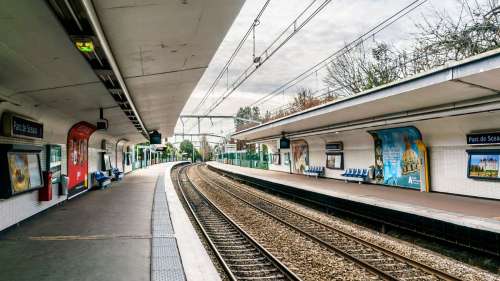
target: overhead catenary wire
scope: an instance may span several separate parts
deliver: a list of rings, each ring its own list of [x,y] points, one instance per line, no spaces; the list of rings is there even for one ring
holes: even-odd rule
[[[208,115],[214,110],[225,100],[254,73],[258,70],[257,69],[269,59],[295,35],[308,23],[322,10],[333,0],[325,0],[309,15],[301,22],[299,23],[300,18],[305,15],[318,0],[314,0],[299,14],[291,24],[287,26],[279,36],[263,51],[259,57],[258,63],[253,62],[232,84],[230,89],[223,93],[209,108],[204,114]],[[282,37],[286,35],[288,30],[292,30],[290,34],[283,39],[283,41],[279,42]]]
[[[255,27],[260,21],[261,17],[268,6],[271,0],[267,0],[262,7],[249,28],[245,33],[230,57],[227,61],[222,69],[216,78],[212,83],[208,90],[204,95],[202,99],[198,104],[193,111],[195,114],[205,102],[215,89],[217,85],[224,75],[225,74],[228,81],[229,71],[229,67],[239,52],[250,35],[255,32]]]
[[[258,99],[250,105],[252,107],[261,104],[277,94],[281,93],[294,86],[319,70],[326,67],[330,63],[337,57],[346,53],[387,28],[428,1],[429,0],[416,0],[411,3],[385,19],[370,29],[327,57],[290,80],[263,97]]]

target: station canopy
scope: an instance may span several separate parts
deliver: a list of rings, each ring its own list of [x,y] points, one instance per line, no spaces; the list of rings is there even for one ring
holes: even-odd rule
[[[243,4],[243,0],[194,0],[172,1],[162,0],[140,1],[118,0],[93,0],[93,5],[116,62],[130,94],[147,130],[157,130],[166,137],[172,134],[181,110],[201,77]],[[108,134],[138,142],[146,140],[117,104],[80,52],[91,51],[92,46],[83,42],[77,49],[51,9],[48,1],[19,0],[0,5],[0,95],[23,104],[28,103],[48,106],[76,121],[85,121],[95,124],[99,118],[99,108],[104,108],[104,117],[109,120]]]

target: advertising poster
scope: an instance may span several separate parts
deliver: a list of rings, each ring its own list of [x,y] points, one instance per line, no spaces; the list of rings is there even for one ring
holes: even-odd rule
[[[110,155],[109,154],[105,154],[103,155],[104,161],[104,170],[111,170],[112,168],[110,157]]]
[[[29,182],[30,178],[29,171],[28,155],[24,153],[8,153],[8,158],[9,168],[11,179],[12,189],[13,193],[18,193],[29,189]]]
[[[95,126],[86,122],[80,122],[73,126],[68,133],[67,151],[68,175],[69,180],[68,189],[71,190],[81,186],[85,187],[87,186],[88,166],[88,140],[90,136],[95,130]]]
[[[308,165],[308,145],[306,141],[302,140],[298,140],[296,141],[292,141],[293,166],[293,171],[294,173],[303,174],[305,170]]]
[[[499,167],[500,159],[500,151],[499,151],[489,153],[487,152],[480,153],[476,152],[469,152],[469,167],[468,176],[473,178],[496,179],[500,179]]]
[[[11,183],[12,193],[18,193],[34,188],[42,187],[43,183],[41,173],[39,158],[38,154],[34,153],[10,152],[8,155],[8,162],[10,175],[11,179]]]
[[[428,185],[427,156],[427,152],[426,147],[422,141],[421,135],[417,128],[413,127],[404,127],[400,128],[394,128],[375,131],[370,132],[374,139],[375,145],[375,178],[377,182],[383,184],[427,191]]]

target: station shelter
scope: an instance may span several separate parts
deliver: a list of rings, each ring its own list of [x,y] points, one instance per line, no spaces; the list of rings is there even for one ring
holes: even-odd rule
[[[403,81],[379,87],[347,98],[341,99],[235,133],[232,137],[259,146],[265,145],[268,150],[268,170],[297,174],[307,174],[308,169],[315,167],[322,171],[320,177],[397,187],[425,192],[437,192],[495,199],[500,199],[500,101],[498,95],[500,87],[500,55],[497,50],[437,70],[431,71]],[[349,171],[367,171],[367,176],[363,178],[346,176]],[[229,158],[218,160],[222,162],[239,162]]]

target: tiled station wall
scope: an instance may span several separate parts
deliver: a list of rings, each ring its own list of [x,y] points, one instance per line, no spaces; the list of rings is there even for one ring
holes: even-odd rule
[[[79,120],[68,120],[67,116],[59,116],[52,108],[20,106],[13,106],[7,103],[0,103],[0,116],[6,110],[31,117],[43,123],[44,125],[44,139],[35,141],[15,138],[9,138],[0,136],[0,143],[6,143],[27,144],[43,146],[47,144],[57,144],[62,146],[62,174],[67,174],[67,153],[66,148],[67,134],[72,125],[76,124]],[[67,196],[58,196],[58,185],[53,185],[53,197],[51,201],[43,202],[38,201],[38,191],[34,191],[23,194],[7,199],[0,199],[0,231],[67,199]],[[99,156],[101,139],[105,138],[111,143],[115,144],[117,140],[99,132],[93,134],[89,143],[89,174],[100,168],[100,161]],[[42,150],[41,157],[42,170],[46,171],[45,162],[46,152]],[[112,161],[116,152],[113,149]]]
[[[466,134],[475,131],[493,131],[500,130],[500,112],[493,112],[470,115],[437,119],[418,122],[401,124],[396,127],[409,126],[414,126],[419,129],[428,148],[430,169],[431,191],[496,199],[500,199],[500,181],[488,181],[471,179],[467,178],[467,166],[468,156],[466,150],[473,149],[500,149],[500,146],[475,147],[466,145]],[[344,146],[344,168],[367,168],[374,163],[374,156],[373,139],[366,129],[341,133],[299,138],[306,140],[309,146],[309,163],[313,166],[326,166],[325,143],[335,141],[342,141]],[[337,170],[325,169],[325,177],[342,179],[343,170]],[[270,165],[271,170],[288,171],[289,167]],[[276,152],[276,142],[268,143],[271,152]]]

